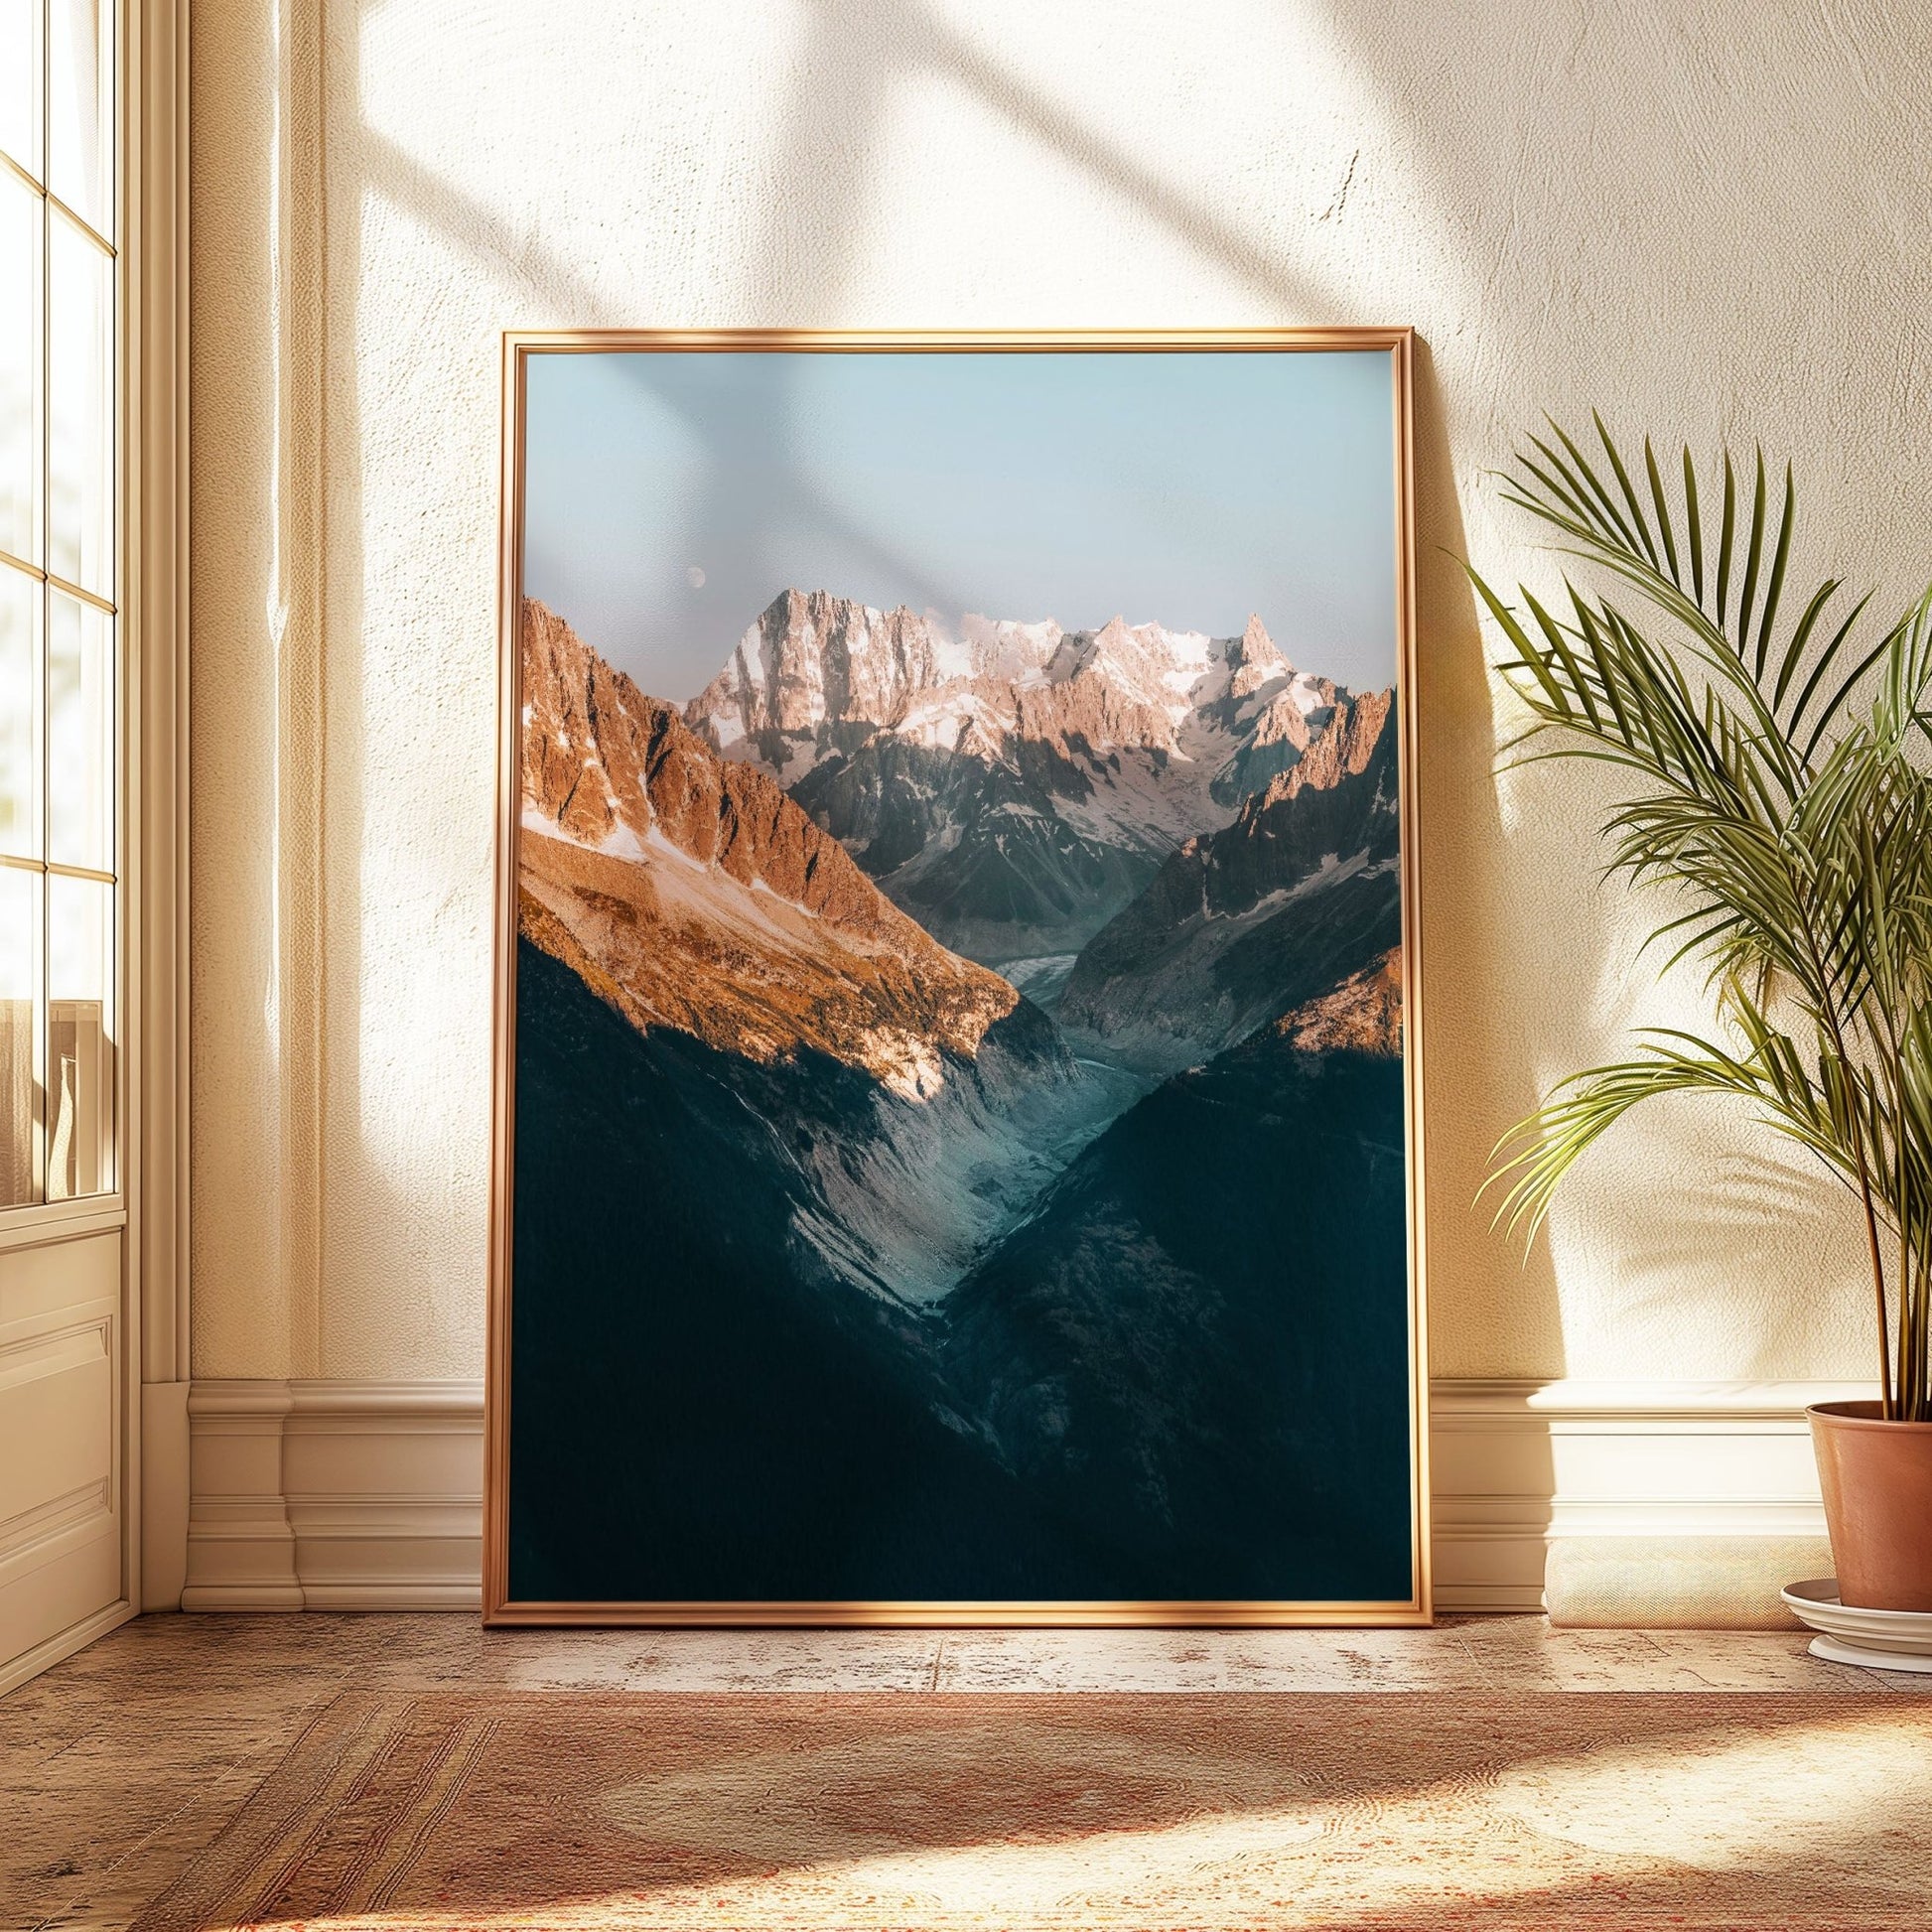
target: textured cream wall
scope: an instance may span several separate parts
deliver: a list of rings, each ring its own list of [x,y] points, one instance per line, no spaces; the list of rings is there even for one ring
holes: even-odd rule
[[[202,1375],[468,1376],[481,1370],[485,1253],[498,330],[578,325],[1125,326],[1408,322],[1419,327],[1423,756],[1434,1359],[1446,1375],[1832,1376],[1864,1370],[1858,1257],[1834,1204],[1761,1139],[1691,1110],[1628,1126],[1577,1183],[1526,1269],[1468,1211],[1486,1147],[1547,1080],[1688,1003],[1633,960],[1637,913],[1591,878],[1601,791],[1573,772],[1491,776],[1501,717],[1453,552],[1505,573],[1524,556],[1523,520],[1495,512],[1481,478],[1543,406],[1710,442],[1758,434],[1795,459],[1809,509],[1800,564],[1884,582],[1891,603],[1928,567],[1927,315],[1932,315],[1932,13],[1894,1],[1674,0],[1207,0],[1039,6],[1036,0],[558,0],[220,1],[195,13],[195,1370]]]

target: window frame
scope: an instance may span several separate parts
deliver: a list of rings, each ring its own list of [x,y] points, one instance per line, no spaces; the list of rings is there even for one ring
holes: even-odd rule
[[[108,229],[104,233],[55,191],[52,115],[55,0],[35,0],[39,24],[38,179],[14,157],[0,150],[0,170],[36,198],[40,222],[35,425],[39,440],[32,547],[39,555],[24,558],[0,543],[0,570],[37,584],[37,858],[0,857],[0,865],[39,880],[32,1065],[40,1105],[32,1130],[32,1199],[0,1204],[0,1248],[32,1245],[43,1232],[76,1233],[126,1222],[133,1067],[131,841],[135,832],[131,698],[133,656],[130,615],[137,507],[130,485],[132,316],[128,238],[140,178],[134,142],[140,125],[133,59],[143,0],[103,0],[95,7],[97,61],[108,72],[96,85]],[[56,222],[66,222],[108,266],[107,342],[110,366],[100,429],[108,447],[101,486],[109,525],[107,597],[54,570],[53,476],[54,254]],[[64,878],[107,885],[112,929],[101,957],[108,976],[103,1001],[111,1064],[105,1090],[110,1116],[97,1148],[109,1184],[92,1192],[51,1196],[53,1042],[57,997],[52,981],[54,880]],[[107,869],[54,858],[55,791],[51,684],[57,595],[108,620],[106,757],[111,793],[104,816],[111,847]]]
[[[120,1598],[0,1667],[0,1695],[140,1611],[178,1608],[186,1582],[190,1503],[189,845],[190,0],[106,0],[117,65],[113,111],[115,383],[112,390],[115,646],[116,914],[115,1192],[0,1210],[0,1260],[114,1231],[120,1235],[121,1276],[115,1368],[120,1509]]]

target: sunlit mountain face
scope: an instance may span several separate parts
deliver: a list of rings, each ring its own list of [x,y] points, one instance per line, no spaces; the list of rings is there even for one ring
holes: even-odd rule
[[[1234,638],[1114,621],[1099,629],[873,609],[791,589],[769,604],[698,698],[673,706],[614,671],[540,604],[522,611],[511,1593],[539,1599],[831,1600],[1405,1598],[1411,1589],[1397,778],[1390,693],[1356,694],[1291,664],[1257,617]]]
[[[728,759],[750,761],[775,775],[818,822],[845,843],[891,897],[946,942],[971,956],[1020,966],[1073,953],[1147,885],[1166,858],[1188,837],[1229,824],[1248,793],[1294,763],[1330,717],[1340,694],[1330,681],[1294,670],[1255,617],[1240,637],[1218,638],[1116,619],[1097,631],[1063,631],[1055,621],[1005,621],[969,615],[950,627],[933,616],[882,612],[824,595],[786,591],[749,628],[729,663],[685,711],[689,724]]]

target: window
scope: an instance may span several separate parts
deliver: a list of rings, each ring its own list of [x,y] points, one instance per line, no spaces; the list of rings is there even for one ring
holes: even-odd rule
[[[117,396],[120,299],[116,239],[115,7],[92,0],[0,0],[0,1208],[105,1193],[115,1188],[115,1011],[120,894],[118,748]]]

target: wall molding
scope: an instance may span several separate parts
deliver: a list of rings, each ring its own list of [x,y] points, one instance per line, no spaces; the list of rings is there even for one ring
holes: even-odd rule
[[[1568,1622],[1781,1620],[1773,1586],[1822,1556],[1824,1528],[1804,1408],[1867,1391],[1838,1382],[1439,1380],[1431,1387],[1435,1593],[1441,1610],[1535,1610],[1549,1588],[1553,1614]],[[476,1609],[480,1601],[483,1431],[481,1382],[200,1380],[191,1389],[192,1482],[186,1609]]]
[[[126,1593],[141,1608],[174,1608],[184,1584],[190,1484],[188,1424],[190,1121],[189,1035],[189,564],[190,560],[189,341],[189,0],[130,0],[125,7],[126,217],[126,664],[127,910],[125,1175],[129,1207],[130,1331],[139,1368],[127,1378],[130,1520]]]
[[[1431,1392],[1436,1601],[1445,1610],[1535,1609],[1545,1602],[1560,1622],[1785,1620],[1774,1590],[1799,1568],[1829,1569],[1829,1554],[1805,1408],[1870,1391],[1843,1381],[1437,1380]]]
[[[439,1382],[204,1380],[190,1392],[191,1489],[185,1609],[475,1609],[480,1606],[483,1411],[481,1384]]]

